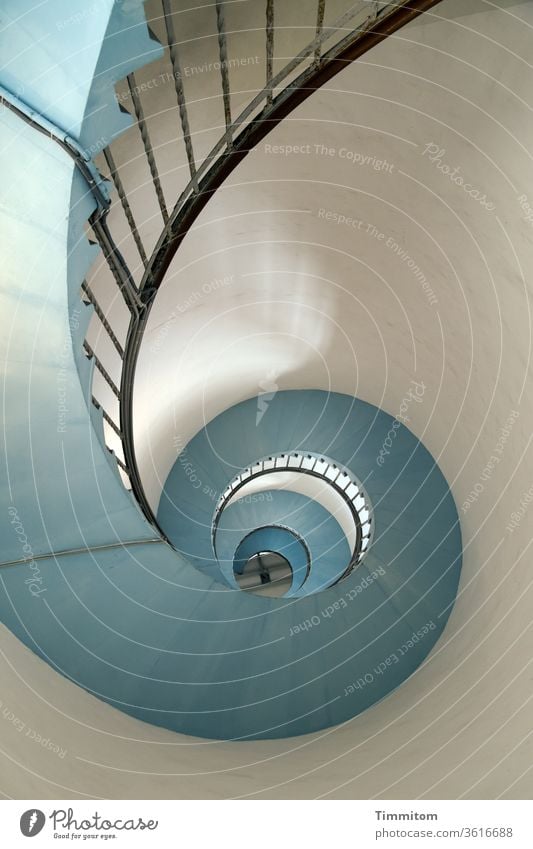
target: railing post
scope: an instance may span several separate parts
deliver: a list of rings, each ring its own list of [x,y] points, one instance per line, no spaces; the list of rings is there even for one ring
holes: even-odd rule
[[[146,268],[148,261],[129,203],[120,176],[109,147],[103,149],[103,154],[109,169],[111,177],[116,189],[138,251],[144,266]]]
[[[325,0],[318,0],[316,32],[315,38],[316,44],[314,56],[314,66],[318,67],[321,60],[321,41],[325,10]]]
[[[273,101],[273,90],[272,86],[273,72],[274,31],[274,0],[267,0],[266,11],[266,78],[267,100],[267,104],[271,105]]]
[[[170,0],[162,0],[169,51],[173,72],[174,83],[179,109],[181,125],[191,178],[196,192],[198,191],[198,183],[196,177],[196,166],[193,149],[185,95],[183,86],[181,66],[178,49],[176,43]]]
[[[230,99],[230,91],[228,69],[227,41],[226,36],[223,0],[216,0],[216,11],[219,52],[221,71],[224,110],[226,130],[226,141],[228,148],[232,146],[232,123]]]
[[[137,90],[134,74],[130,73],[127,77],[127,81],[136,117],[149,166],[154,187],[164,222],[166,225],[169,218],[167,209],[151,142],[141,102]]]
[[[85,279],[82,283],[81,288],[87,297],[88,300],[92,305],[96,314],[106,331],[121,359],[124,357],[124,351],[119,341],[111,327],[97,301],[95,296]]]

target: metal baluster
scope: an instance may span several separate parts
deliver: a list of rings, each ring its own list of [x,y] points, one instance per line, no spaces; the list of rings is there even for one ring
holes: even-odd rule
[[[231,119],[230,91],[228,69],[227,44],[226,38],[223,0],[216,0],[216,8],[218,39],[223,95],[224,110],[226,129],[226,142],[228,147],[232,145],[231,131],[232,117]]]
[[[343,493],[351,483],[351,480],[349,476],[347,474],[346,476],[346,482],[343,487],[339,484],[337,484],[338,487]]]
[[[90,217],[89,222],[97,242],[101,249],[117,285],[128,308],[133,315],[137,315],[142,306],[138,291],[128,268],[110,233],[105,218],[98,210]]]
[[[85,340],[83,344],[84,348],[89,356],[94,359],[95,365],[100,372],[104,379],[108,384],[117,398],[120,399],[120,392],[118,388],[98,357],[93,350],[87,341]]]
[[[191,178],[193,185],[194,191],[198,192],[198,184],[196,178],[196,166],[193,149],[185,95],[182,80],[181,64],[179,58],[179,53],[177,48],[170,0],[162,0],[169,51],[172,65],[175,88],[178,103],[182,130]]]
[[[325,0],[319,0],[318,4],[317,15],[316,34],[315,36],[316,44],[314,56],[314,66],[316,67],[320,64],[321,58],[321,38],[323,30],[323,26],[325,9]]]
[[[119,428],[106,411],[98,400],[92,395],[92,403],[96,408],[101,410],[104,419],[111,427],[118,437],[122,439],[123,435]]]
[[[125,473],[128,477],[129,479],[129,472],[127,467],[123,461],[113,452],[114,459],[115,459],[118,465]]]
[[[158,171],[141,102],[137,92],[134,74],[130,73],[127,77],[127,81],[141,135],[151,174],[153,183],[165,225],[168,221],[169,217],[161,185]]]
[[[272,81],[273,75],[273,61],[274,39],[274,0],[267,0],[266,11],[266,86],[268,91],[267,98],[267,104],[271,106],[273,99]]]
[[[104,148],[103,153],[110,172],[110,174],[116,189],[138,251],[144,266],[146,268],[148,261],[127,197],[119,174],[111,152],[109,148]]]
[[[93,306],[96,314],[109,336],[121,359],[124,357],[124,351],[99,305],[93,292],[85,280],[83,280],[81,287],[82,291],[86,294],[90,302]]]

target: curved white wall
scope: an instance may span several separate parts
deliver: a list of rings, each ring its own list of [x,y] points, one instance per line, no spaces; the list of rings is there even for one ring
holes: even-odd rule
[[[307,737],[257,743],[210,743],[161,731],[122,715],[62,679],[1,629],[1,672],[8,710],[69,751],[60,759],[17,731],[13,721],[1,719],[3,790],[10,796],[199,797],[341,797],[526,798],[531,794],[530,687],[530,503],[512,531],[508,526],[533,482],[528,468],[531,427],[529,270],[533,257],[533,231],[524,218],[524,194],[533,207],[531,68],[527,63],[533,31],[531,3],[470,1],[467,14],[461,0],[445,0],[433,12],[394,35],[315,94],[254,151],[210,203],[176,256],[153,310],[137,377],[135,410],[141,470],[154,504],[175,456],[175,435],[185,439],[219,411],[273,383],[280,388],[326,388],[356,394],[396,415],[413,379],[425,385],[423,401],[409,405],[409,425],[437,458],[453,490],[461,517],[465,551],[460,595],[443,639],[416,675],[380,704],[343,726]],[[488,209],[443,171],[446,166],[487,197]],[[383,161],[378,171],[370,164],[351,164],[343,149]],[[444,151],[432,162],[424,150],[429,143]],[[300,151],[286,156],[273,146],[300,145]],[[413,263],[424,273],[434,296],[425,291]],[[333,215],[351,217],[362,224],[339,223]],[[403,260],[390,242],[407,252]]]

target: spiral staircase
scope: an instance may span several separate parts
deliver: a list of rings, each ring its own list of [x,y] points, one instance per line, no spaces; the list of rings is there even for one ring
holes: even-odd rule
[[[2,225],[7,247],[4,259],[3,510],[0,612],[5,693],[2,744],[7,795],[62,796],[420,796],[526,794],[530,782],[523,683],[527,645],[527,519],[511,533],[502,522],[526,491],[529,324],[526,266],[532,240],[519,190],[528,167],[526,75],[515,72],[532,18],[531,4],[477,2],[467,14],[458,2],[305,2],[297,8],[272,2],[221,2],[194,8],[171,1],[78,3],[50,0],[24,10],[7,0],[2,19]],[[17,732],[13,716],[63,744],[67,755],[58,759]],[[468,175],[470,192],[450,179],[452,166]],[[468,49],[477,38],[482,62],[473,72]],[[277,589],[272,562],[286,570]],[[506,159],[516,146],[525,162]]]

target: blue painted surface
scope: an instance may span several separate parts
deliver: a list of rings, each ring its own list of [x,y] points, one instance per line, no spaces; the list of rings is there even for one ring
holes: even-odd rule
[[[302,540],[291,531],[281,527],[270,526],[260,528],[250,533],[240,542],[235,551],[232,562],[234,573],[242,574],[247,562],[253,555],[263,552],[274,552],[283,556],[291,566],[292,572],[291,584],[288,590],[284,593],[284,597],[291,596],[300,588],[307,575],[309,564],[308,552]]]
[[[140,719],[190,734],[221,738],[272,737],[307,733],[348,719],[386,695],[413,672],[441,634],[455,598],[461,563],[461,541],[456,509],[445,481],[426,449],[404,428],[398,431],[393,450],[381,470],[374,461],[392,420],[371,406],[344,396],[311,391],[278,393],[256,428],[257,400],[244,401],[210,423],[187,447],[205,485],[219,491],[240,467],[272,450],[310,448],[340,459],[362,479],[375,505],[376,540],[364,563],[340,586],[301,599],[265,599],[229,589],[162,543],[128,546],[128,540],[152,537],[152,532],[125,490],[98,439],[98,420],[89,412],[86,400],[90,363],[80,379],[67,323],[90,251],[81,235],[83,221],[92,205],[69,160],[54,144],[2,109],[0,123],[3,149],[14,153],[3,159],[1,221],[8,248],[3,253],[1,360],[4,364],[5,439],[1,455],[0,534],[3,562],[24,557],[25,563],[0,568],[0,619],[32,650],[80,686]],[[53,31],[36,66],[13,62],[6,84],[25,86],[26,101],[45,108],[46,91],[63,114],[47,112],[89,148],[123,127],[110,85],[113,72],[101,39],[116,26],[112,16],[140,9],[140,3],[108,1],[90,7],[99,22],[62,31],[60,54]],[[186,548],[205,536],[197,530],[209,528],[214,505],[211,494],[188,489],[172,522],[183,527]],[[13,57],[54,29],[60,14],[84,13],[81,1],[47,0],[40,30],[24,29],[24,14],[13,42]],[[125,28],[118,64],[124,74],[123,56],[131,55],[139,65],[153,47],[144,28],[145,52]],[[32,555],[65,548],[101,545],[118,541],[124,547],[34,561]],[[63,427],[59,421],[58,384],[68,400]],[[39,73],[59,64],[59,69],[38,85]],[[91,119],[99,103],[103,108],[99,125]],[[214,465],[209,442],[224,460]],[[16,15],[17,5],[12,0],[3,8]],[[78,90],[75,98],[68,94],[69,79]],[[79,82],[76,69],[83,64],[85,77]],[[201,566],[203,548],[193,552]]]
[[[0,31],[0,53],[2,57],[0,83],[73,138],[93,157],[114,137],[131,125],[132,117],[118,109],[113,85],[131,71],[160,57],[163,52],[161,46],[148,34],[142,0],[99,0],[93,4],[81,0],[31,0],[21,6],[20,0],[2,0],[2,27]]]
[[[5,365],[3,380],[4,404],[9,413],[4,424],[4,444],[0,456],[0,538],[3,562],[25,557],[7,509],[17,510],[33,554],[155,536],[122,484],[113,458],[102,446],[102,417],[90,404],[93,365],[81,351],[82,334],[93,309],[81,303],[78,289],[97,250],[86,241],[85,224],[96,204],[71,159],[55,144],[5,108],[0,111],[0,132],[2,145],[0,226],[7,246],[2,255],[3,283],[0,293],[3,331],[0,335],[0,356]],[[14,44],[17,56],[3,68],[1,82],[12,84],[30,104],[44,108],[49,101],[68,111],[69,128],[78,129],[81,142],[89,113],[99,115],[98,124],[92,126],[93,141],[123,120],[109,81],[115,72],[103,73],[104,58],[113,65],[114,59],[99,37],[87,38],[93,32],[103,34],[119,27],[125,4],[106,0],[91,7],[90,26],[57,27],[66,15],[86,14],[88,6],[80,1],[47,0],[21,16],[20,5],[10,1],[2,7],[6,19],[17,17],[17,22],[1,32],[7,58]],[[143,62],[143,54],[153,45],[144,26],[142,54],[131,51],[130,70]],[[132,15],[142,19],[142,2],[128,3]],[[138,48],[141,31],[136,29],[130,48]],[[92,85],[92,71],[98,66],[103,72]],[[59,67],[44,73],[52,58]],[[128,36],[124,35],[122,51],[128,51]],[[72,97],[67,83],[77,90]]]
[[[383,697],[414,671],[441,634],[455,597],[461,565],[461,539],[456,507],[442,474],[426,449],[404,426],[395,429],[394,445],[382,466],[376,461],[394,421],[389,415],[360,400],[333,393],[305,390],[278,393],[258,426],[255,420],[258,399],[251,399],[228,410],[206,426],[186,447],[187,462],[192,464],[203,486],[194,488],[179,459],[170,473],[158,518],[177,541],[180,532],[201,551],[202,529],[208,532],[213,512],[213,491],[220,492],[240,468],[269,453],[282,450],[321,451],[347,466],[363,483],[374,507],[375,540],[363,563],[341,584],[318,594],[295,600],[297,614],[284,618],[291,609],[283,600],[268,600],[277,607],[277,625],[269,634],[285,637],[272,651],[276,653],[284,645],[296,663],[288,678],[294,682],[307,666],[306,692],[321,692],[321,699],[309,699],[314,711],[303,719],[304,702],[295,697],[286,707],[292,717],[300,704],[300,718],[286,726],[286,733],[298,733],[320,727],[320,718],[346,719]],[[277,715],[278,696],[269,703],[270,719]],[[198,561],[205,575],[209,568],[200,557]],[[209,532],[203,540],[207,554]]]
[[[298,596],[321,590],[334,582],[344,573],[350,561],[351,551],[343,531],[337,521],[323,506],[306,496],[295,492],[274,490],[262,493],[264,500],[246,501],[236,501],[225,509],[220,519],[216,540],[216,546],[220,568],[227,580],[231,581],[232,563],[236,548],[242,538],[252,530],[266,524],[280,524],[293,529],[305,542],[309,550],[312,566],[306,585],[300,586],[306,574],[300,570],[297,576],[303,579],[292,587],[289,596]],[[299,570],[306,569],[302,562]]]

